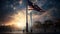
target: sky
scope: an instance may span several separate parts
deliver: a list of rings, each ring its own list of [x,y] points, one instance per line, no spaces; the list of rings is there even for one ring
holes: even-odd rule
[[[52,18],[57,18],[57,19],[60,19],[60,7],[59,7],[60,6],[60,0],[40,0],[38,1],[39,4],[38,5],[40,4],[41,6],[40,6],[42,9],[48,11],[50,15],[52,16]],[[41,3],[39,3],[40,1]],[[41,4],[42,4],[42,5]]]
[[[58,0],[47,0],[47,1],[42,7],[46,10],[50,10],[52,15],[53,16],[57,18],[60,18],[60,15],[59,17],[60,13],[60,9],[59,11],[60,7],[59,8],[60,4],[60,1]],[[44,7],[44,5],[45,5],[45,6]]]
[[[18,19],[23,20],[19,18],[21,17],[18,16],[22,15],[24,16],[20,16],[22,17],[24,22],[27,23],[25,22],[26,18],[25,19],[26,15],[25,17],[26,13],[25,14],[26,11],[26,0],[21,1],[19,0],[0,0],[0,24],[5,23],[10,23],[16,21],[18,21],[20,20]],[[33,17],[33,22],[37,21],[41,21],[42,23],[46,20],[54,18],[60,19],[60,0],[36,0],[38,1],[34,3],[36,4],[41,8],[46,11],[46,12],[40,15],[34,15],[37,13],[33,14],[34,19]],[[30,19],[30,14],[29,17]],[[30,20],[29,18],[28,20]],[[19,14],[19,12],[20,12],[20,13]],[[15,21],[13,21],[13,20],[14,20]],[[23,13],[24,13],[24,14],[23,14]]]

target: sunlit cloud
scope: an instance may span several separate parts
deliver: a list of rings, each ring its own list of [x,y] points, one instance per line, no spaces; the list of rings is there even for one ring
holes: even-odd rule
[[[13,19],[12,20],[5,24],[6,26],[11,25],[13,25],[17,27],[18,28],[24,29],[22,28],[26,27],[26,14],[25,12],[24,14],[25,10],[22,11],[18,11],[18,13],[11,16],[9,16]],[[28,17],[28,22],[30,18],[28,14],[29,19]]]

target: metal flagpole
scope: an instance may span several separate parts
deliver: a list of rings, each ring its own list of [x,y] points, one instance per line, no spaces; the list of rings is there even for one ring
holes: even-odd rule
[[[32,32],[32,13],[31,11],[30,15],[31,27],[30,31]]]
[[[28,2],[26,0],[26,32],[28,32],[28,3],[27,5]]]

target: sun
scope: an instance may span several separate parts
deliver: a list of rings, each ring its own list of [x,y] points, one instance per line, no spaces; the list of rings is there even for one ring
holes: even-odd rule
[[[17,28],[24,29],[25,25],[22,24],[24,23],[16,23],[13,25]]]
[[[21,26],[20,23],[17,23],[16,26],[19,27]]]

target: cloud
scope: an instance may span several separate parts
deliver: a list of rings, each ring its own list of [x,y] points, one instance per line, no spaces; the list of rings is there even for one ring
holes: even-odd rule
[[[8,16],[10,16],[17,13],[18,11],[16,10],[20,10],[23,9],[23,5],[25,4],[20,5],[19,2],[19,0],[0,0],[0,23],[4,23],[12,19],[12,18]]]

